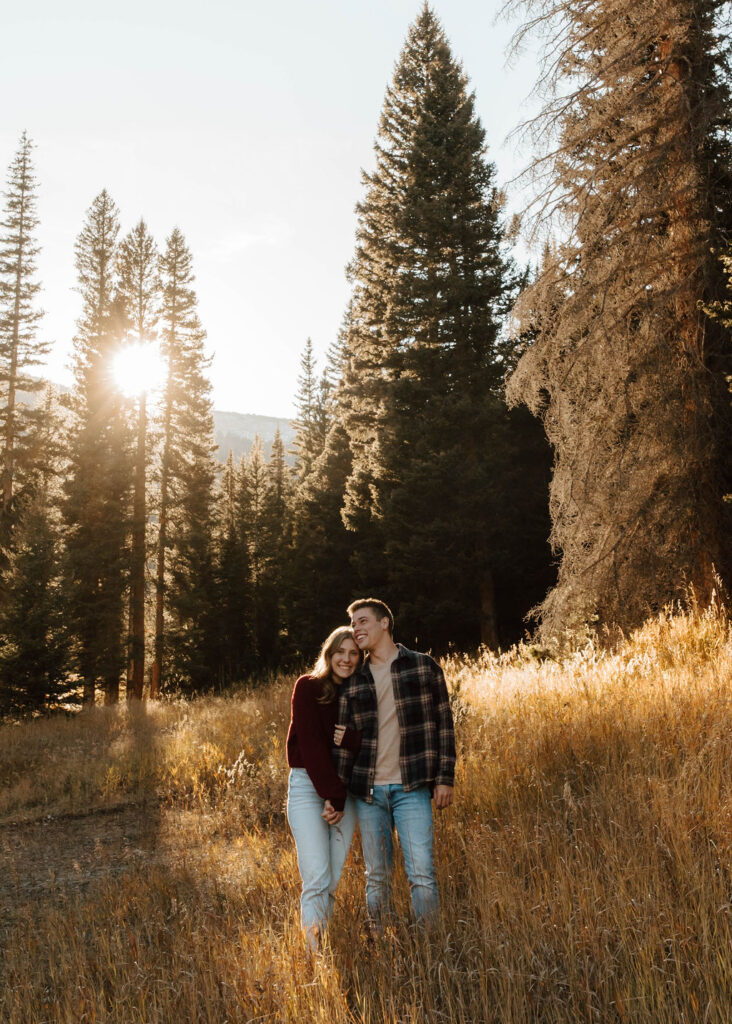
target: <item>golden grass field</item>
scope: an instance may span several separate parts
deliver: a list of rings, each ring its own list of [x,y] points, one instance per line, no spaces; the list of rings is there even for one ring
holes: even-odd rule
[[[443,912],[430,931],[409,924],[406,880],[399,876],[396,924],[376,942],[367,936],[363,913],[363,865],[356,845],[345,871],[328,948],[316,957],[308,955],[297,923],[299,886],[294,849],[284,818],[287,773],[284,752],[292,677],[233,696],[149,704],[133,715],[124,707],[0,728],[0,1020],[14,1024],[105,1022],[128,1024],[259,1022],[410,1024],[414,1022],[715,1022],[732,1020],[732,632],[723,612],[710,610],[659,616],[610,654],[585,641],[566,655],[524,646],[502,656],[447,660],[445,669],[454,693],[460,759],[455,806],[437,818],[436,844]]]

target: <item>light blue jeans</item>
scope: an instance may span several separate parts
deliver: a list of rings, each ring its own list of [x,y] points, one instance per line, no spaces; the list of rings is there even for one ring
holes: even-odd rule
[[[433,823],[430,791],[427,786],[406,793],[401,785],[376,786],[373,792],[373,804],[358,798],[357,803],[358,819],[366,868],[366,897],[369,916],[378,922],[389,909],[393,858],[393,828],[397,833],[404,857],[406,870],[411,890],[412,909],[415,917],[421,919],[435,914],[438,907],[438,889],[435,875],[433,851]]]
[[[325,801],[318,794],[305,768],[290,768],[287,807],[288,821],[295,840],[299,870],[302,880],[301,912],[302,926],[307,931],[322,930],[331,917],[335,899],[335,892],[350,846],[356,823],[356,815],[353,798],[347,798],[343,817],[337,826],[329,826],[321,817]]]

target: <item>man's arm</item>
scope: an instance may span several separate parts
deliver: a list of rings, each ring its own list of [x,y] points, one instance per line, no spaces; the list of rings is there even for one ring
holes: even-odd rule
[[[453,800],[454,774],[456,755],[454,733],[454,725],[449,696],[443,671],[437,663],[433,661],[432,682],[433,697],[437,730],[438,762],[434,793],[434,802],[437,810],[450,806]]]

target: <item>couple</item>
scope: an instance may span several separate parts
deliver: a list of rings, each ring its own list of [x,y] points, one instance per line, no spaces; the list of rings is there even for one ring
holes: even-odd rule
[[[411,889],[412,910],[417,919],[428,918],[437,911],[438,893],[434,867],[431,799],[439,810],[452,804],[455,755],[453,721],[443,672],[432,658],[393,642],[393,615],[385,603],[371,598],[354,601],[348,608],[352,626],[334,630],[324,644],[312,673],[296,680],[286,749],[290,771],[287,813],[297,850],[298,864],[303,883],[301,903],[302,923],[309,946],[315,949],[332,913],[335,891],[358,820],[366,869],[366,896],[369,918],[378,927],[388,908],[394,832],[396,828]]]

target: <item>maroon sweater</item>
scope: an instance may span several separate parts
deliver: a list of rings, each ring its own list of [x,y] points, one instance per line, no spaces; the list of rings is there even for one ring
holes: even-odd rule
[[[337,697],[329,704],[319,703],[317,699],[321,691],[321,682],[305,674],[298,679],[293,690],[291,719],[287,737],[287,759],[289,767],[305,768],[319,796],[330,801],[336,811],[342,811],[345,805],[346,788],[336,773],[332,758],[333,740],[338,704]],[[360,734],[348,728],[341,744],[355,754],[360,747]]]

